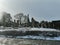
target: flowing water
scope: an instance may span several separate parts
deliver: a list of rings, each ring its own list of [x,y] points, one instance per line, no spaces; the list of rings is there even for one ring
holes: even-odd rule
[[[60,40],[54,40],[54,38],[49,38],[48,40],[47,38],[41,38],[40,40],[39,36],[36,36],[34,37],[34,36],[18,36],[14,38],[10,38],[11,36],[8,38],[8,37],[2,36],[0,37],[0,45],[60,45]],[[44,40],[43,39],[44,39]],[[51,40],[50,39],[51,39]]]

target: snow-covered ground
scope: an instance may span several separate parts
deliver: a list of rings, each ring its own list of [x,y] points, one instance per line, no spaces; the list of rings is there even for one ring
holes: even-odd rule
[[[1,29],[0,27],[0,31],[51,31],[60,32],[60,30],[48,28],[32,28],[28,27],[22,27],[24,28],[19,28],[15,29],[13,28],[9,28]]]
[[[31,28],[30,31],[53,31],[60,32],[60,30],[48,28]]]
[[[32,29],[30,28],[25,27],[21,28],[17,28],[17,29],[9,27],[4,27],[6,28],[0,28],[0,31],[26,31]]]

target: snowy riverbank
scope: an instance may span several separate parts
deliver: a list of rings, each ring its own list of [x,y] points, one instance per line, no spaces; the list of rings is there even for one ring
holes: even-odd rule
[[[6,27],[4,28],[0,28],[0,31],[51,31],[60,32],[60,30],[48,28],[32,28],[28,27],[18,28],[17,29],[10,27]]]

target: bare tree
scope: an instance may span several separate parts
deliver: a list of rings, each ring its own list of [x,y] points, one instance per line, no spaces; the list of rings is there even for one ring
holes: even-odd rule
[[[1,19],[1,21],[5,27],[6,23],[10,23],[12,18],[10,14],[5,12],[3,12],[2,15],[3,15]]]
[[[16,14],[14,17],[19,20],[19,28],[21,25],[21,18],[23,15],[23,13],[18,13],[20,14]]]

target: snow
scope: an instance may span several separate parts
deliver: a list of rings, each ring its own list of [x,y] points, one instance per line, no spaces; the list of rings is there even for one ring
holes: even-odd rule
[[[34,28],[26,27],[14,29],[15,28],[9,28],[8,27],[1,29],[0,27],[0,31],[25,31],[23,32],[28,31],[51,31],[60,32],[60,30],[48,28]]]
[[[4,28],[0,28],[0,31],[23,31],[24,32],[30,30],[30,28],[25,27],[21,28],[13,29],[15,28],[6,27]]]
[[[53,31],[60,32],[60,30],[55,29],[45,28],[31,28],[30,31]]]

